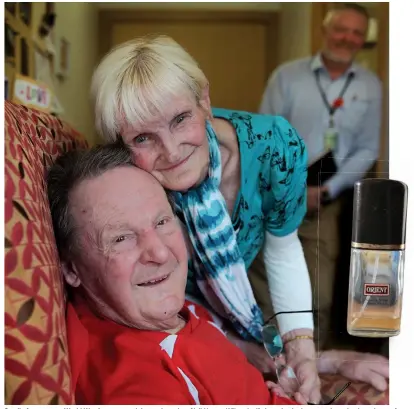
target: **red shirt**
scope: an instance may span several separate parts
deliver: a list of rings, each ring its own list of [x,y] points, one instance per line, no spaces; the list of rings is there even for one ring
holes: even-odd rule
[[[77,404],[100,405],[140,404],[145,405],[192,405],[196,404],[207,405],[225,404],[240,405],[264,405],[268,404],[297,405],[294,401],[279,397],[269,392],[259,371],[249,363],[243,353],[226,338],[205,309],[198,305],[187,303],[182,312],[187,321],[185,327],[175,335],[163,332],[139,330],[120,325],[112,321],[100,318],[93,314],[83,301],[68,305],[67,320],[69,349],[73,382]]]

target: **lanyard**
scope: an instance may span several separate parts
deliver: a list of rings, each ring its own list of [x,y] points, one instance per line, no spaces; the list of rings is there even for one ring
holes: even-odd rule
[[[321,83],[320,85],[319,69],[315,74],[318,87],[320,93],[323,99],[325,105],[328,110],[330,117],[332,118],[338,108],[338,106],[333,105],[329,104],[328,100],[325,93],[322,88]],[[354,77],[354,73],[352,72],[348,74],[347,79],[337,99],[341,99],[344,95],[351,82]]]

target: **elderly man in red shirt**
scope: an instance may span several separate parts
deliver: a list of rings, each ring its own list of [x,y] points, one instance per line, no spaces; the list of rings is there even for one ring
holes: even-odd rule
[[[81,153],[74,152],[59,158],[48,174],[48,191],[56,240],[60,253],[65,280],[72,288],[67,314],[67,322],[71,364],[77,404],[179,404],[183,405],[246,404],[296,404],[292,400],[280,396],[271,384],[266,385],[259,371],[249,364],[242,351],[230,343],[203,307],[185,302],[185,289],[187,274],[187,254],[185,241],[166,194],[160,184],[149,174],[135,167],[127,150],[110,146]]]

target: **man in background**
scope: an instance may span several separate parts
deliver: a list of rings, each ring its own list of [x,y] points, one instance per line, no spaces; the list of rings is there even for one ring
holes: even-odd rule
[[[339,250],[338,221],[341,193],[352,187],[355,182],[362,178],[373,165],[378,157],[381,120],[381,84],[376,75],[355,63],[355,57],[364,45],[368,29],[369,17],[367,10],[360,5],[347,3],[339,5],[327,13],[323,26],[323,44],[320,52],[313,56],[284,64],[273,72],[265,90],[260,108],[260,113],[284,116],[295,127],[307,145],[309,159],[307,201],[308,213],[299,232],[312,281],[314,308],[318,310],[315,332],[320,349],[326,348],[329,335],[330,321],[336,266]]]

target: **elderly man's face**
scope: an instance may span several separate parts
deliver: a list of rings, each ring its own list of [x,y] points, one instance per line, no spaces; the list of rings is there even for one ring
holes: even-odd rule
[[[365,41],[368,26],[368,22],[365,16],[353,10],[342,10],[334,13],[328,24],[324,29],[325,44],[324,51],[325,55],[334,61],[344,63],[350,63],[355,57],[357,53],[362,47]]]
[[[177,319],[177,314],[183,305],[187,272],[187,253],[181,229],[173,213],[164,191],[159,183],[148,173],[133,167],[120,167],[106,172],[101,176],[81,182],[73,191],[70,197],[71,213],[74,219],[80,243],[81,254],[73,262],[76,278],[72,285],[82,285],[102,314],[120,323],[145,329],[172,329]]]

